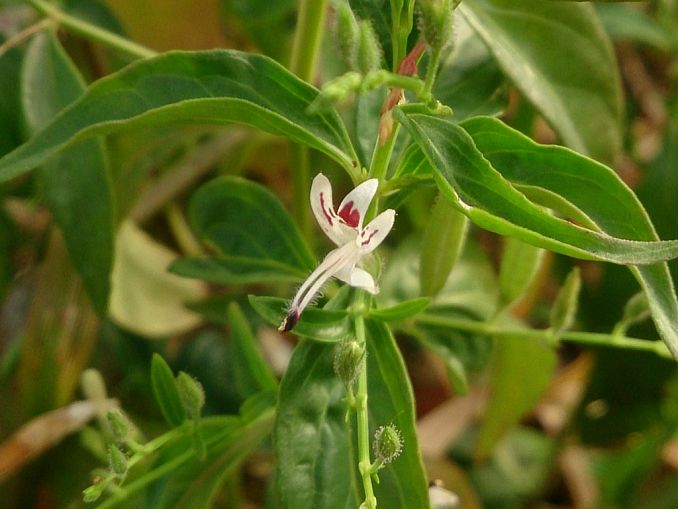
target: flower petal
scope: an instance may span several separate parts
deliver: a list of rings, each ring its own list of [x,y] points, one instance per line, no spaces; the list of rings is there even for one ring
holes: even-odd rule
[[[354,287],[365,290],[372,294],[377,294],[379,290],[372,276],[364,270],[358,267],[346,267],[335,275],[338,279]]]
[[[289,331],[294,327],[300,318],[303,311],[320,291],[328,280],[346,267],[353,267],[359,258],[359,251],[355,243],[349,242],[343,246],[329,252],[320,264],[307,278],[299,288],[289,308],[288,313],[279,326],[279,331]]]
[[[378,180],[373,178],[366,181],[360,184],[347,194],[340,204],[337,213],[347,225],[358,230],[362,227],[363,220],[369,206],[375,194],[378,187]]]
[[[390,231],[394,223],[395,217],[395,211],[392,209],[387,209],[380,214],[368,224],[365,228],[361,230],[356,241],[359,246],[361,256],[372,252],[384,239]]]
[[[310,193],[310,197],[311,207],[318,223],[325,234],[338,246],[342,246],[355,237],[356,233],[354,229],[348,226],[345,222],[334,210],[332,198],[332,190],[330,181],[320,172],[313,180]]]

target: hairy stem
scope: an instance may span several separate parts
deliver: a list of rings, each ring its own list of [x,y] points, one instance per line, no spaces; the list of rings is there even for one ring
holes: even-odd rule
[[[429,61],[428,64],[424,87],[420,97],[427,102],[431,99],[432,94],[432,90],[440,60],[441,52],[441,48],[431,48]]]
[[[357,422],[358,450],[359,461],[358,465],[365,495],[365,499],[362,507],[366,509],[376,509],[377,503],[372,484],[372,463],[370,457],[370,440],[368,414],[367,359],[362,364],[358,380],[357,392],[355,398]],[[365,345],[366,341],[364,318],[366,299],[363,291],[357,290],[355,301],[355,308],[354,323],[356,335],[356,339],[361,345]]]
[[[65,28],[69,31],[128,54],[129,55],[138,58],[148,58],[158,55],[155,51],[133,42],[125,38],[96,26],[88,22],[67,14],[63,12],[53,5],[43,0],[27,0],[29,4],[41,13]]]

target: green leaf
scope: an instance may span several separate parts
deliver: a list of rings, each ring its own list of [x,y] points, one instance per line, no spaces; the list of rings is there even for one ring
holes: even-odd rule
[[[501,174],[514,184],[533,189],[540,189],[559,197],[572,209],[576,209],[587,222],[607,233],[621,238],[647,241],[658,239],[651,221],[639,201],[614,172],[603,166],[566,149],[538,145],[494,119],[480,119],[464,122],[463,127],[472,135],[477,146]],[[666,263],[629,267],[647,295],[654,322],[661,336],[675,357],[678,353],[678,304]],[[645,243],[631,243],[637,245]]]
[[[168,267],[170,271],[181,276],[223,285],[240,285],[256,283],[297,282],[304,277],[304,273],[297,270],[291,271],[289,266],[273,264],[266,267],[266,263],[256,259],[240,259],[232,257],[226,258],[196,258],[184,258],[176,260]]]
[[[110,293],[114,238],[112,185],[109,173],[107,153],[102,142],[96,139],[91,139],[84,143],[64,151],[58,157],[45,162],[41,168],[40,177],[46,197],[56,221],[61,229],[70,255],[97,312],[102,315],[106,313]],[[35,132],[47,125],[59,112],[81,96],[85,89],[84,81],[53,33],[38,34],[32,39],[25,56],[22,72],[22,100],[26,121],[30,131]]]
[[[673,31],[668,30],[641,10],[626,4],[614,4],[604,5],[596,5],[596,12],[607,32],[613,40],[624,40],[635,41],[662,50],[667,51],[678,44],[678,39]]]
[[[398,304],[384,308],[371,309],[369,313],[369,317],[380,321],[398,321],[407,319],[418,314],[426,308],[432,300],[427,297],[422,297],[404,301]]]
[[[544,250],[523,242],[515,238],[505,238],[504,243],[500,266],[499,282],[502,299],[505,305],[509,305],[525,294],[535,278],[543,260]]]
[[[335,342],[345,339],[352,330],[348,317],[348,311],[314,308],[307,308],[303,313],[300,320],[293,330],[294,334],[322,342]],[[258,314],[273,326],[278,327],[287,313],[289,301],[285,299],[273,297],[264,297],[249,295],[249,302]]]
[[[557,365],[557,356],[547,344],[518,336],[503,336],[495,340],[494,356],[490,368],[490,376],[488,405],[483,418],[483,422],[476,445],[475,453],[477,458],[486,458],[495,446],[520,420],[536,403],[547,388]]]
[[[487,337],[458,332],[446,326],[424,323],[423,319],[430,317],[436,322],[438,318],[451,319],[478,320],[489,319],[497,309],[498,286],[492,266],[484,252],[470,240],[441,292],[437,294],[425,311],[416,315],[414,327],[403,327],[403,331],[414,338],[441,358],[448,369],[448,375],[457,393],[465,393],[467,389],[466,371],[479,371],[489,359],[493,343]],[[377,300],[384,305],[405,301],[419,294],[419,256],[420,242],[415,238],[402,244],[390,257],[388,265],[381,282],[381,290]]]
[[[277,380],[262,357],[251,329],[244,315],[236,303],[231,303],[227,311],[230,330],[230,352],[232,359],[231,364],[235,370],[234,378],[238,387],[236,388],[241,395],[250,396],[262,391],[275,390],[278,385]]]
[[[568,275],[565,280],[551,309],[549,323],[552,330],[557,337],[561,332],[570,328],[574,322],[578,305],[578,299],[581,286],[581,279],[579,267],[575,267]]]
[[[267,57],[228,50],[212,50],[201,52],[170,52],[157,57],[137,62],[93,84],[83,96],[26,143],[0,160],[0,181],[6,181],[39,165],[64,148],[91,137],[132,128],[192,123],[217,125],[239,123],[257,127],[269,133],[286,136],[292,140],[323,152],[351,171],[353,161],[357,160],[343,124],[337,113],[330,111],[315,115],[308,114],[307,109],[319,92]]]
[[[279,200],[271,191],[259,184],[238,177],[220,177],[199,188],[190,202],[189,215],[191,223],[199,238],[215,249],[219,254],[218,258],[203,260],[190,259],[174,265],[171,270],[185,275],[196,276],[215,282],[226,284],[236,284],[296,280],[303,279],[315,265],[314,259],[300,232]]]
[[[278,458],[277,477],[277,488],[282,508],[309,509],[324,507],[355,509],[363,498],[362,489],[357,480],[358,470],[357,451],[349,431],[352,427],[345,421],[346,409],[344,384],[334,374],[332,364],[335,349],[331,346],[304,340],[296,348],[280,387],[278,417],[273,435]],[[427,484],[418,447],[414,422],[413,396],[403,361],[392,337],[384,325],[376,322],[367,321],[368,365],[369,414],[371,433],[380,425],[394,423],[400,430],[404,440],[403,454],[379,472],[380,484],[375,486],[375,493],[380,505],[396,509],[428,509]]]
[[[508,92],[504,75],[481,38],[475,34],[461,16],[456,16],[454,25],[455,39],[453,50],[443,62],[437,75],[433,89],[434,97],[452,108],[454,113],[453,120],[458,121],[477,115],[498,115],[504,111],[508,102]]]
[[[445,199],[438,197],[434,205],[425,229],[421,249],[420,276],[421,294],[428,296],[435,296],[444,286],[463,248],[468,228],[468,219]]]
[[[414,403],[414,397],[403,359],[392,335],[385,324],[370,320],[366,323],[367,331],[368,408],[371,433],[382,425],[393,424],[400,430],[403,440],[403,450],[401,455],[379,472],[380,483],[375,486],[375,493],[380,506],[396,509],[429,509],[427,479],[423,466],[416,433]]]
[[[624,264],[649,264],[678,256],[678,241],[653,241],[651,233],[644,233],[642,242],[620,238],[601,232],[590,230],[550,215],[536,204],[530,201],[497,171],[484,156],[485,150],[480,151],[466,130],[494,126],[501,131],[510,142],[528,146],[535,152],[546,154],[556,153],[553,163],[566,161],[568,157],[576,165],[569,179],[560,178],[559,185],[563,188],[579,189],[573,176],[581,172],[582,165],[595,172],[596,177],[585,180],[585,198],[597,200],[615,218],[616,204],[600,199],[600,192],[612,185],[613,193],[640,208],[633,194],[610,169],[566,149],[539,146],[496,120],[488,117],[477,117],[464,124],[464,128],[441,119],[418,114],[408,115],[398,112],[398,116],[426,155],[434,170],[434,177],[442,193],[474,222],[482,227],[500,234],[514,236],[532,244],[575,257]],[[537,174],[547,180],[555,175],[555,170]],[[503,172],[511,169],[497,165]]]
[[[249,36],[256,46],[268,55],[279,61],[285,60],[289,56],[293,24],[289,20],[294,19],[297,2],[293,0],[277,0],[273,2],[266,0],[220,0],[225,15],[225,21],[229,27],[234,22],[233,17],[237,19],[239,29],[243,30]]]
[[[621,84],[612,47],[591,6],[565,2],[545,2],[541,0],[464,0],[458,10],[483,39],[506,74],[543,115],[571,148],[607,162],[614,161],[621,149],[623,107]]]
[[[171,369],[164,359],[159,354],[155,353],[152,358],[151,369],[151,379],[154,396],[167,422],[173,426],[179,426],[187,419],[186,412],[180,399],[176,386],[174,376]]]
[[[21,78],[22,54],[19,48],[15,47],[0,56],[0,93],[4,99],[0,103],[0,155],[4,155],[21,143],[23,134],[21,129],[22,117],[22,111],[20,94],[21,86]],[[5,43],[5,37],[0,33],[0,44]],[[20,27],[13,27],[19,32]]]
[[[310,341],[302,341],[295,349],[280,386],[277,416],[273,436],[277,460],[276,473],[276,489],[281,509],[315,509],[320,508],[355,509],[362,500],[357,483],[357,456],[345,417],[347,410],[344,385],[334,373],[333,368],[334,346]]]

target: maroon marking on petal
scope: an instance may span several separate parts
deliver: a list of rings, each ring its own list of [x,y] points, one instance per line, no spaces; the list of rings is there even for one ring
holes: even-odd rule
[[[331,227],[333,224],[333,220],[332,216],[328,211],[326,206],[324,197],[324,193],[320,192],[320,202],[323,213],[330,225]]]
[[[373,231],[372,231],[367,239],[362,241],[360,246],[364,246],[370,243],[372,239],[379,231],[380,230],[375,230]],[[368,230],[363,230],[363,232],[367,231]],[[365,235],[361,235],[362,238]]]
[[[350,226],[357,229],[360,219],[360,214],[358,210],[353,207],[353,201],[350,201],[344,205],[344,207],[337,214]]]
[[[291,310],[288,314],[282,321],[278,328],[279,332],[287,332],[291,330],[299,322],[300,316],[297,310]]]

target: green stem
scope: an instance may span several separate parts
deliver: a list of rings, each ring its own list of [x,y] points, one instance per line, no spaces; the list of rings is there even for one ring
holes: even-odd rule
[[[386,183],[386,175],[393,151],[399,128],[399,124],[394,124],[390,137],[382,144],[378,139],[374,150],[370,165],[369,177],[378,179],[380,187]],[[366,220],[373,218],[379,209],[379,194],[377,194],[371,204],[366,215]]]
[[[553,341],[553,335],[551,329],[506,328],[493,324],[464,319],[452,318],[424,313],[416,316],[416,322],[421,324],[445,327],[491,336],[517,336],[548,341]],[[601,346],[622,348],[631,350],[651,352],[663,357],[673,359],[671,354],[662,341],[651,341],[623,336],[596,333],[567,331],[561,333],[555,341],[563,341],[590,346]]]
[[[431,48],[429,61],[428,63],[427,72],[422,93],[420,97],[426,102],[430,101],[432,94],[432,90],[437,71],[439,64],[441,53],[441,48]]]
[[[358,451],[359,459],[358,465],[365,494],[365,498],[363,506],[367,509],[376,509],[377,503],[372,484],[372,464],[370,458],[370,440],[368,416],[367,360],[362,363],[362,368],[359,375],[356,395],[355,396],[357,421]],[[354,314],[354,320],[356,339],[361,345],[365,345],[366,339],[364,317],[366,303],[364,292],[356,290]]]
[[[301,0],[290,62],[290,70],[302,79],[308,82],[313,80],[327,8],[327,0]],[[306,146],[290,143],[289,148],[289,157],[292,179],[294,200],[293,205],[294,214],[306,239],[310,238],[312,230],[312,224],[308,204],[308,194],[310,186],[310,163],[309,150]]]
[[[312,238],[313,226],[310,214],[310,208],[308,205],[308,196],[310,188],[310,155],[308,147],[298,144],[289,142],[289,163],[292,176],[293,202],[292,206],[294,215],[303,235],[307,240]]]
[[[316,62],[322,36],[322,32],[325,22],[327,0],[301,0],[299,10],[297,25],[293,43],[292,52],[290,62],[290,70],[302,79],[306,81],[312,81],[316,66]]]
[[[133,42],[127,39],[82,20],[67,14],[43,0],[28,0],[28,3],[45,16],[52,19],[71,32],[78,34],[88,39],[93,40],[110,47],[119,50],[137,58],[150,58],[157,55],[155,51]]]

